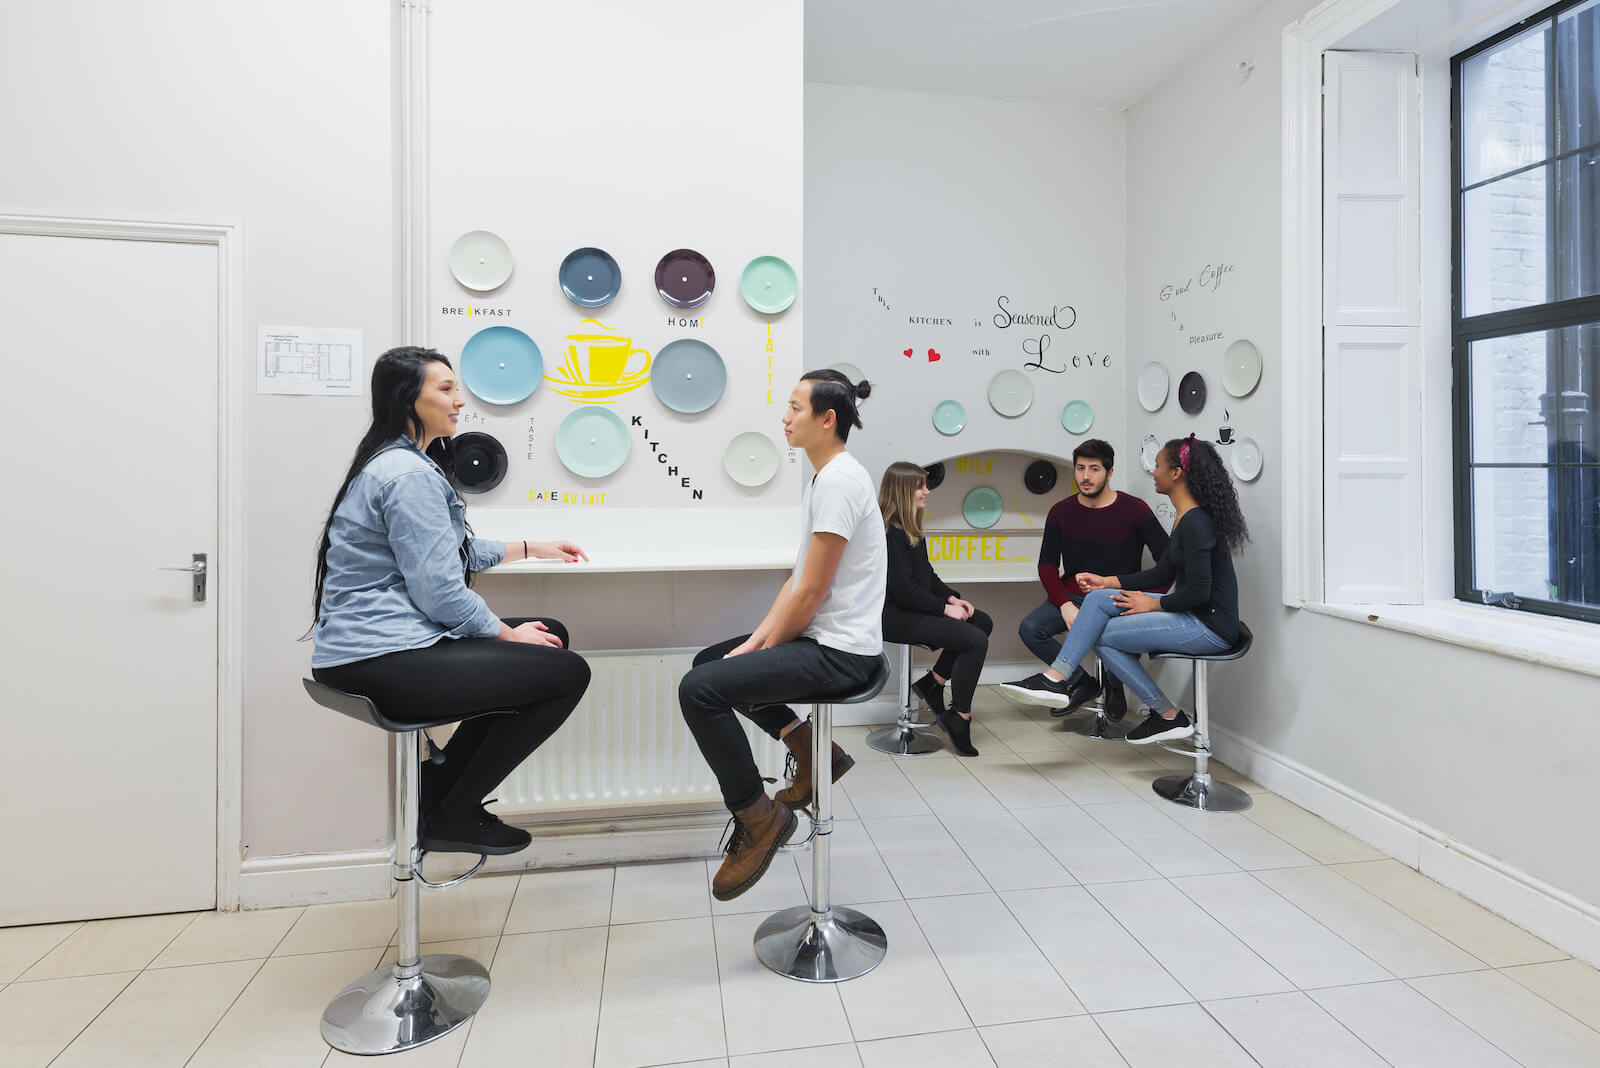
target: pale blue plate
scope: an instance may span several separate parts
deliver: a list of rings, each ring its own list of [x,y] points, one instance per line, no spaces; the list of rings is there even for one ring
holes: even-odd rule
[[[620,291],[621,275],[619,266],[610,254],[598,248],[586,247],[574,250],[565,257],[558,271],[558,281],[566,297],[578,306],[590,308],[603,306],[616,297]]]
[[[992,527],[999,521],[1003,508],[1003,501],[1001,495],[991,487],[980,487],[973,490],[963,499],[963,516],[970,526],[981,529]]]
[[[933,425],[944,435],[955,435],[965,428],[966,418],[964,407],[956,400],[945,400],[936,405],[933,412]]]
[[[542,355],[538,346],[528,335],[511,326],[493,326],[479,331],[470,338],[462,350],[459,362],[460,373],[464,384],[475,396],[488,403],[506,405],[517,403],[532,395],[539,386],[543,371]]]
[[[651,387],[660,401],[671,410],[687,414],[695,414],[711,408],[722,397],[728,379],[724,361],[713,347],[697,339],[684,338],[669,343],[658,351],[651,366]]]
[[[1082,434],[1088,431],[1093,423],[1093,414],[1092,407],[1084,400],[1073,400],[1064,407],[1061,414],[1061,422],[1064,429],[1073,434]]]
[[[793,268],[784,260],[775,256],[762,256],[754,259],[745,267],[740,280],[741,293],[748,304],[756,311],[765,314],[777,314],[783,312],[793,304],[797,294],[797,279]]]
[[[565,467],[574,474],[587,478],[601,478],[611,474],[621,467],[629,453],[630,443],[627,430],[621,418],[609,409],[595,406],[584,406],[573,411],[560,422],[555,435],[557,455]]]

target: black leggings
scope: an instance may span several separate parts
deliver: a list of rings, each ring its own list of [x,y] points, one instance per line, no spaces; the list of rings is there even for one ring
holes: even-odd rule
[[[567,628],[554,619],[538,619],[563,642],[563,649],[490,639],[442,640],[426,648],[400,651],[344,665],[312,669],[317,682],[371,698],[388,718],[404,722],[428,722],[451,716],[465,717],[492,710],[503,714],[478,716],[462,722],[445,748],[446,761],[439,769],[439,809],[460,810],[477,804],[562,725],[582,697],[590,680],[590,667],[580,655],[570,650]],[[505,619],[511,628],[531,620]]]
[[[961,621],[942,615],[909,612],[890,605],[883,612],[883,636],[885,641],[897,643],[920,643],[942,650],[932,670],[952,683],[951,709],[970,714],[979,676],[986,657],[988,639],[993,627],[992,619],[981,610],[975,610],[970,620]]]

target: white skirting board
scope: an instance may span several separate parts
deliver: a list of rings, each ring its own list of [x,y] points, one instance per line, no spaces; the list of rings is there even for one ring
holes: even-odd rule
[[[1233,731],[1213,724],[1211,728],[1213,754],[1228,766],[1416,870],[1591,965],[1600,966],[1600,908],[1457,841],[1431,827]]]

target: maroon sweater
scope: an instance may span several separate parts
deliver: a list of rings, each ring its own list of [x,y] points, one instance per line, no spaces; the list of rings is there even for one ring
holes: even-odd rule
[[[1158,561],[1167,548],[1169,536],[1144,501],[1127,493],[1118,493],[1115,501],[1105,508],[1088,508],[1081,504],[1076,493],[1055,504],[1048,513],[1038,560],[1038,573],[1050,602],[1058,606],[1070,600],[1079,601],[1082,596],[1072,577],[1082,571],[1108,576],[1134,573],[1142,570],[1143,551],[1147,548]]]

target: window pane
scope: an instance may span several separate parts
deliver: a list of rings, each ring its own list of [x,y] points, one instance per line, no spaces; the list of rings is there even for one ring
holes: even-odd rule
[[[1555,164],[1557,217],[1556,224],[1556,254],[1552,265],[1554,269],[1554,299],[1567,299],[1600,293],[1600,151],[1588,151],[1569,156]]]
[[[1548,21],[1466,61],[1460,68],[1462,103],[1462,184],[1471,185],[1510,170],[1548,158],[1546,99],[1546,43],[1550,30]]]
[[[1557,120],[1557,152],[1563,152],[1600,144],[1600,80],[1595,71],[1600,58],[1600,0],[1591,2],[1563,14],[1557,22],[1556,45],[1558,51]]]
[[[1480,468],[1474,470],[1472,482],[1474,526],[1474,587],[1483,591],[1513,592],[1523,597],[1553,598],[1551,547],[1554,493],[1550,468]]]
[[[1552,395],[1551,348],[1556,339],[1550,336],[1552,332],[1539,332],[1474,342],[1469,345],[1472,443],[1471,455],[1473,463],[1518,463],[1543,464],[1550,461],[1555,429],[1551,416]]]
[[[1549,166],[1546,165],[1480,186],[1462,195],[1463,315],[1470,316],[1542,303],[1550,299],[1547,256],[1547,211]]]
[[[1568,603],[1600,606],[1600,467],[1562,467],[1557,476],[1563,480],[1560,543],[1562,548],[1556,571],[1557,598]]]

